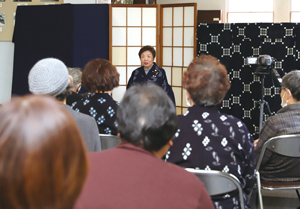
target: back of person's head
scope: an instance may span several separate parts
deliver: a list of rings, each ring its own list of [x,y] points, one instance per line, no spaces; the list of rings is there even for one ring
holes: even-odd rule
[[[281,89],[285,90],[286,88],[289,89],[292,95],[295,100],[300,101],[300,70],[296,70],[292,71],[283,76],[281,85]]]
[[[215,105],[224,98],[225,94],[229,90],[230,86],[229,80],[225,66],[220,63],[214,56],[201,54],[199,57],[194,59],[189,65],[187,70],[184,74],[182,79],[183,87],[190,93],[191,97],[195,104],[202,106],[210,106]]]
[[[131,143],[137,146],[141,145],[145,149],[149,151],[159,151],[174,135],[177,129],[177,120],[175,106],[166,93],[159,87],[153,84],[146,85],[136,85],[127,90],[118,109],[117,114],[118,130],[122,139]]]
[[[69,68],[71,67],[67,68],[68,70],[69,75],[72,77],[73,85],[72,83],[71,88],[75,87],[76,86],[80,83],[81,83],[81,77],[82,73],[80,68]]]
[[[92,93],[110,91],[114,88],[118,86],[119,86],[119,74],[114,66],[107,60],[101,59],[100,58],[92,60],[86,64],[82,72],[82,84],[88,91]]]
[[[150,51],[154,59],[156,55],[156,52],[154,48],[152,46],[146,45],[147,46],[143,46],[140,50],[138,56],[139,54],[139,58],[141,58],[142,53],[146,51]]]
[[[55,58],[46,58],[37,62],[32,68],[29,73],[28,77],[29,89],[32,94],[43,95],[50,95],[56,97],[60,101],[62,101],[70,94],[69,77],[67,68],[65,64],[61,61]]]
[[[25,97],[13,98],[11,102],[4,104],[0,109],[0,189],[1,193],[0,198],[0,208],[11,209],[71,209],[80,193],[87,174],[87,163],[85,149],[81,135],[73,119],[64,106],[56,102],[54,98],[43,96],[30,95]]]

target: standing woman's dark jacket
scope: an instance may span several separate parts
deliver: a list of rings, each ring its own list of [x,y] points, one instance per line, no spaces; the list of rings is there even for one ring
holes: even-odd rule
[[[153,65],[147,74],[145,74],[145,71],[143,66],[138,68],[133,71],[131,76],[129,80],[127,86],[127,90],[131,86],[135,84],[152,83],[154,83],[159,86],[166,92],[173,102],[175,105],[175,99],[173,91],[171,87],[168,83],[165,71],[164,69],[157,66],[155,62],[153,62]]]

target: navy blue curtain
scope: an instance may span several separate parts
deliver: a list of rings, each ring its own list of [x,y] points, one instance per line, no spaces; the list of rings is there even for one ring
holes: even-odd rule
[[[33,65],[39,60],[48,57],[54,57],[60,59],[69,67],[78,67],[82,68],[87,62],[95,58],[109,59],[109,5],[102,4],[92,5],[76,5],[66,4],[64,5],[30,6],[22,6],[17,8],[16,17],[16,22],[13,40],[15,47],[12,93],[15,95],[23,95],[29,93],[28,84],[28,74]]]
[[[270,23],[249,23],[247,24],[202,24],[198,25],[197,33],[198,43],[198,56],[202,53],[210,54],[216,57],[226,66],[231,83],[231,87],[220,106],[220,111],[237,117],[243,121],[247,126],[250,132],[257,138],[259,130],[259,103],[261,96],[261,76],[255,75],[257,65],[246,65],[246,57],[257,57],[261,55],[267,54],[277,59],[275,62],[275,68],[282,77],[286,73],[296,69],[300,69],[299,55],[300,49],[300,41],[295,38],[299,37],[299,25],[295,23],[274,24]],[[271,111],[271,115],[276,113],[281,107],[280,90],[280,86],[272,76],[270,71],[264,80],[265,82],[264,98],[269,104]],[[270,116],[265,110],[264,121]]]

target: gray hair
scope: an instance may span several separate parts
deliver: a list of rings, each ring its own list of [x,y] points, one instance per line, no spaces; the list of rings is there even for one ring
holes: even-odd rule
[[[293,97],[298,101],[300,101],[300,70],[296,70],[292,71],[283,76],[282,80],[281,89],[285,90],[286,88],[289,89]]]
[[[75,87],[77,85],[81,82],[81,75],[82,73],[80,68],[70,68],[69,66],[68,71],[69,75],[72,76],[73,80],[73,85],[71,85],[71,88]]]

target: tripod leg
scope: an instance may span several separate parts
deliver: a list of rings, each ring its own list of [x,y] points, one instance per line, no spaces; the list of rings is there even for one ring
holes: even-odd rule
[[[270,107],[267,101],[264,101],[265,105],[264,107],[267,114],[270,116],[272,115],[270,108]]]
[[[259,130],[261,130],[263,123],[263,118],[264,106],[264,102],[266,101],[261,101],[260,104],[260,108],[259,123]]]

